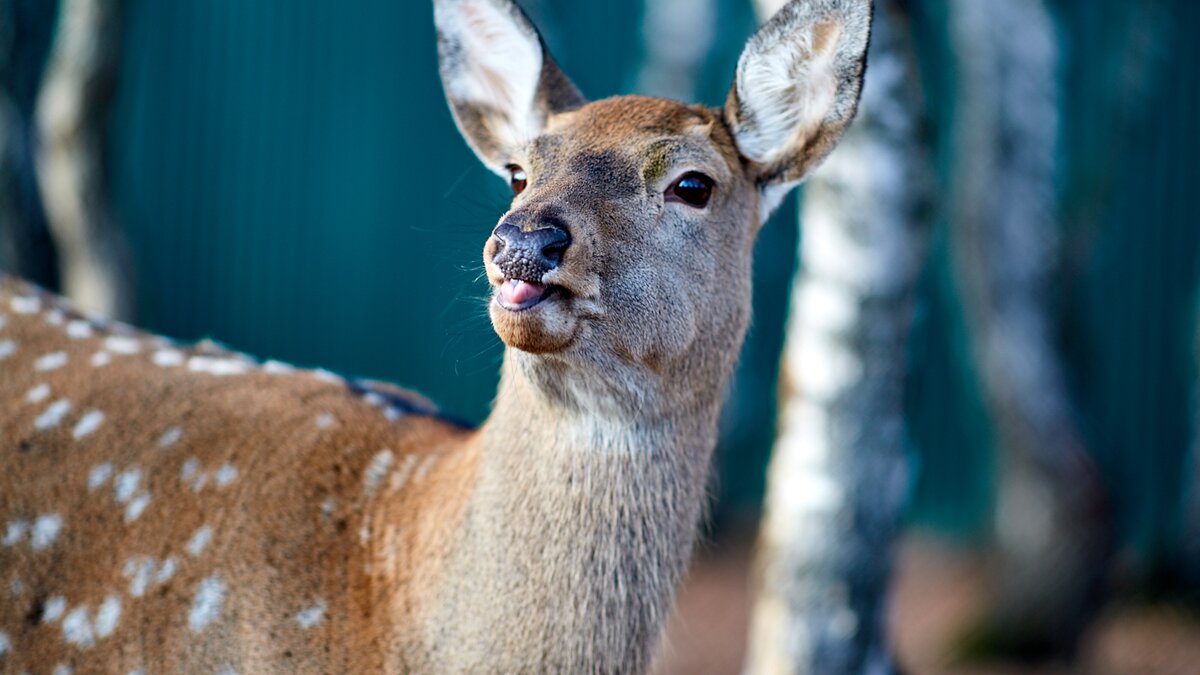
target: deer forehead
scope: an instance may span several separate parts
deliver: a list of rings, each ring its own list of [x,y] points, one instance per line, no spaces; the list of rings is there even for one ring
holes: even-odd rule
[[[590,103],[579,109],[553,116],[548,122],[543,134],[530,143],[528,151],[534,170],[546,173],[562,172],[569,176],[582,177],[595,181],[624,184],[630,190],[662,180],[676,164],[690,163],[716,173],[741,172],[742,165],[730,132],[718,113],[702,106],[689,106],[675,101],[639,96],[621,96]]]

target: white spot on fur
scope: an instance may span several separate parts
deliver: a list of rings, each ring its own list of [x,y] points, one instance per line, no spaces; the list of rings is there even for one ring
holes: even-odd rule
[[[121,611],[121,603],[119,597],[114,595],[110,595],[102,602],[98,608],[94,624],[94,630],[97,637],[103,639],[113,634],[119,622]]]
[[[207,471],[202,471],[197,473],[191,482],[191,490],[194,492],[198,492],[205,487],[209,479],[209,475]]]
[[[229,463],[225,463],[217,470],[214,476],[214,483],[219,487],[226,487],[238,478],[238,469]]]
[[[128,559],[124,567],[123,575],[130,580],[129,594],[134,597],[142,597],[148,588],[154,575],[156,564],[153,558],[147,557],[135,557]]]
[[[151,495],[148,493],[141,493],[132,499],[127,506],[124,517],[126,522],[132,522],[138,519],[143,513],[151,500]]]
[[[408,481],[411,478],[418,461],[418,456],[409,454],[405,456],[400,466],[392,475],[390,481],[390,489],[394,492],[399,491]]]
[[[42,304],[39,298],[31,296],[15,296],[10,301],[10,305],[13,311],[17,314],[28,315],[35,314],[41,310]]]
[[[391,467],[395,459],[394,453],[388,449],[384,449],[375,454],[371,460],[364,473],[364,490],[368,496],[373,495],[380,483],[386,475]]]
[[[34,421],[34,425],[37,430],[42,431],[46,431],[59,425],[64,417],[71,409],[71,404],[67,399],[62,399],[53,403],[40,415]]]
[[[320,623],[324,618],[327,608],[326,604],[324,600],[319,600],[312,606],[301,610],[296,616],[296,621],[302,629],[309,629],[314,627]]]
[[[65,322],[65,314],[60,308],[54,308],[46,313],[45,320],[48,325],[57,326],[62,326]]]
[[[176,558],[172,556],[163,561],[154,578],[155,584],[162,584],[172,578],[177,570],[178,563]]]
[[[199,459],[192,457],[186,460],[181,467],[180,476],[181,480],[185,482],[190,482],[197,474],[200,468]]]
[[[183,431],[181,427],[176,426],[166,430],[158,440],[158,444],[160,448],[168,448],[176,444],[182,439]]]
[[[327,519],[332,516],[336,508],[336,500],[332,497],[327,497],[322,503],[321,507],[322,515]]]
[[[245,374],[249,369],[249,364],[243,360],[228,358],[219,358],[204,356],[193,356],[188,361],[188,369],[193,372],[204,373],[216,376],[228,376]]]
[[[420,482],[424,480],[437,462],[439,458],[437,455],[431,454],[425,457],[424,457],[419,466],[414,477],[414,482]]]
[[[28,403],[33,404],[41,402],[50,396],[51,393],[51,389],[49,385],[43,383],[33,388],[27,393],[25,398]]]
[[[11,649],[11,640],[6,632],[0,631],[0,656],[6,655]]]
[[[86,321],[77,319],[71,321],[67,324],[66,331],[67,336],[72,339],[77,340],[90,338],[94,335],[94,331],[91,325]]]
[[[52,623],[58,621],[64,614],[67,606],[66,599],[60,595],[56,595],[46,600],[41,619],[43,623]]]
[[[141,350],[141,344],[139,340],[135,338],[127,336],[120,336],[114,335],[106,338],[104,344],[106,350],[111,353],[123,355],[133,355],[138,354]]]
[[[94,643],[95,637],[88,613],[88,607],[84,604],[76,607],[65,616],[62,622],[64,638],[68,643],[84,648],[90,647]]]
[[[6,360],[14,354],[16,350],[16,343],[12,340],[0,341],[0,361]]]
[[[118,503],[127,503],[133,498],[139,486],[142,475],[141,470],[135,467],[122,472],[118,475],[114,481],[114,497]]]
[[[311,372],[314,378],[322,381],[334,384],[344,384],[345,382],[344,378],[330,371],[322,369],[318,369]]]
[[[385,403],[385,398],[377,392],[368,392],[363,397],[363,401],[368,405],[374,407],[382,407]]]
[[[288,364],[277,361],[271,360],[262,364],[262,370],[266,373],[272,375],[281,375],[290,374],[295,372],[295,368]]]
[[[61,663],[56,665],[52,671],[52,675],[74,675],[74,671],[70,666],[66,664]]]
[[[335,417],[329,413],[323,413],[316,418],[316,426],[320,429],[325,429],[334,425],[335,421]]]
[[[108,463],[104,463],[95,466],[90,470],[88,480],[88,487],[89,491],[93,491],[102,486],[113,475],[113,466]]]
[[[40,516],[35,520],[31,529],[30,539],[33,550],[38,551],[44,550],[53,544],[62,529],[62,518],[57,514],[45,514]]]
[[[77,423],[73,431],[73,436],[77,441],[95,432],[101,425],[104,421],[105,417],[104,412],[93,410],[86,413]]]
[[[3,541],[3,545],[7,548],[14,546],[22,540],[28,532],[29,526],[28,522],[23,520],[14,520],[7,524]]]
[[[19,578],[14,578],[11,582],[9,588],[10,594],[14,597],[19,597],[24,593],[25,587],[23,580]]]
[[[238,671],[232,667],[226,667],[217,673],[217,675],[239,675]]]
[[[108,352],[104,351],[100,351],[93,355],[91,359],[91,363],[93,367],[104,367],[111,363],[112,359],[112,355]]]
[[[188,553],[193,557],[197,557],[202,554],[212,540],[213,534],[213,529],[209,526],[205,525],[198,529],[189,540],[186,546]]]
[[[200,583],[188,616],[189,626],[193,632],[201,632],[209,625],[218,618],[226,593],[226,585],[218,576],[214,575],[203,579]]]
[[[35,361],[34,366],[35,370],[41,372],[46,372],[56,370],[62,368],[68,363],[69,357],[65,352],[60,351],[47,354],[40,357]]]
[[[153,362],[158,366],[165,368],[169,368],[181,366],[184,362],[184,355],[181,351],[174,349],[161,349],[156,351],[153,357]]]

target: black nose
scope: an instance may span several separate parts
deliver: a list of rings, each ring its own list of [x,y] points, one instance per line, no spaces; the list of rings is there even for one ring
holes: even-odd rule
[[[493,232],[498,244],[493,261],[508,278],[537,282],[545,274],[558,266],[571,243],[571,238],[567,231],[557,226],[542,227],[531,231],[525,231],[511,223],[506,222],[499,225]]]

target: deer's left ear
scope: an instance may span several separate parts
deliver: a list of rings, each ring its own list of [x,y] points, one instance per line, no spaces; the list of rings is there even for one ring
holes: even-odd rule
[[[440,68],[445,92],[460,131],[481,160],[496,172],[505,175],[514,152],[540,132],[550,115],[582,106],[586,101],[546,52],[540,35],[523,11],[511,0],[435,0],[434,6],[439,48]]]
[[[741,154],[755,166],[762,196],[764,220],[788,191],[806,177],[828,155],[855,115],[861,91],[872,15],[871,0],[791,0],[751,40],[739,60],[736,77],[724,111]]]

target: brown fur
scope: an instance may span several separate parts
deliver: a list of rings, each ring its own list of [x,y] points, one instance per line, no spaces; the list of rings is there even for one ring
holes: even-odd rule
[[[60,663],[82,672],[218,672],[227,667],[240,672],[643,672],[647,667],[696,535],[721,399],[749,323],[751,250],[761,222],[760,195],[768,179],[742,152],[724,112],[657,99],[622,97],[585,104],[544,52],[531,105],[540,112],[480,109],[454,77],[510,77],[513,72],[461,63],[458,15],[496,21],[502,38],[537,41],[536,31],[508,0],[438,0],[444,78],[461,129],[489,166],[523,166],[529,185],[502,219],[530,230],[553,220],[569,230],[573,242],[559,265],[540,280],[564,292],[520,313],[491,303],[492,324],[508,346],[494,412],[478,431],[466,431],[437,417],[423,401],[378,384],[361,389],[329,375],[259,366],[210,346],[178,348],[158,338],[81,320],[56,300],[16,280],[0,280],[0,346],[11,340],[0,373],[0,529],[16,525],[12,541],[0,547],[0,671],[47,670]],[[700,171],[715,179],[713,198],[705,209],[665,201],[664,192],[685,171]],[[21,526],[51,513],[62,519],[58,535],[39,548]],[[512,119],[541,120],[531,138],[493,134],[496,125]],[[493,287],[506,281],[492,260],[497,244],[490,240],[483,255]],[[189,541],[206,525],[213,539],[199,555],[189,553]],[[215,575],[225,593],[210,613],[201,611]],[[99,619],[105,601],[121,605],[118,622]],[[45,616],[56,597],[66,598],[65,616]],[[155,573],[144,585],[136,571],[148,557]],[[71,404],[57,419],[47,413],[60,398]],[[177,427],[178,442],[160,448],[162,435]],[[840,128],[808,143],[832,145]],[[805,148],[784,148],[781,156],[804,157]],[[861,14],[866,0],[844,0]],[[112,362],[94,366],[98,352]]]

